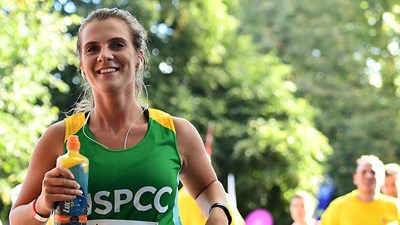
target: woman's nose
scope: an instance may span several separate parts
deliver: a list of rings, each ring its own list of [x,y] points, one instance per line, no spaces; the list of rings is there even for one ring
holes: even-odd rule
[[[111,50],[107,48],[103,48],[100,52],[98,57],[97,60],[99,62],[105,62],[110,60],[113,59],[113,55]]]

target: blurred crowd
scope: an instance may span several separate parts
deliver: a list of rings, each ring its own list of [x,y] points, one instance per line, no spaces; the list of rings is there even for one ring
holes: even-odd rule
[[[398,177],[400,165],[394,163],[384,164],[376,155],[362,155],[356,160],[353,182],[355,186],[354,190],[333,200],[324,211],[321,216],[320,221],[313,217],[315,210],[315,200],[310,194],[304,191],[298,191],[291,200],[290,207],[290,213],[293,221],[292,225],[364,225],[389,225],[400,224],[400,207],[398,197],[398,192],[399,182]]]

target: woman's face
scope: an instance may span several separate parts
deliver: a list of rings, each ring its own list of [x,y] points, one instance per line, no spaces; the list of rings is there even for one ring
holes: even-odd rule
[[[120,19],[110,18],[105,20],[96,20],[88,23],[82,30],[80,35],[82,52],[80,66],[86,79],[88,79],[92,86],[94,91],[99,90],[110,92],[121,90],[126,90],[120,87],[134,87],[134,80],[136,68],[139,66],[139,57],[132,43],[128,25]]]
[[[292,220],[296,222],[303,221],[305,220],[306,216],[306,209],[303,198],[296,197],[292,199],[290,203],[290,213]]]

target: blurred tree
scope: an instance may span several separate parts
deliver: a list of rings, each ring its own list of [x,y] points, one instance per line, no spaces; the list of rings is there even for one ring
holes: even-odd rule
[[[307,0],[294,1],[286,0],[276,0],[270,1],[252,0],[251,2],[241,1],[242,7],[237,12],[241,20],[248,25],[240,27],[242,33],[251,33],[263,53],[277,52],[279,58],[293,68],[290,78],[299,87],[296,96],[305,98],[318,109],[316,120],[317,128],[326,135],[335,150],[328,162],[336,187],[338,196],[353,189],[352,178],[356,158],[363,154],[375,154],[385,162],[392,162],[400,157],[399,141],[396,134],[400,132],[399,109],[400,103],[398,99],[399,89],[399,52],[400,12],[398,2],[390,0],[361,0],[355,1],[333,0],[318,2]]]
[[[58,89],[63,92],[68,91],[68,86],[50,72],[58,67],[61,71],[65,65],[77,63],[72,51],[73,43],[71,36],[64,34],[68,26],[76,21],[75,16],[67,17],[61,17],[56,13],[50,13],[53,1],[42,1],[38,2],[18,0],[20,1],[0,1],[0,35],[1,39],[0,46],[0,91],[1,95],[0,104],[0,191],[1,198],[0,203],[0,217],[3,221],[8,217],[11,201],[11,189],[16,185],[22,182],[25,176],[32,150],[38,137],[45,128],[56,119],[59,112],[58,108],[50,104],[51,95],[49,93],[48,86]]]

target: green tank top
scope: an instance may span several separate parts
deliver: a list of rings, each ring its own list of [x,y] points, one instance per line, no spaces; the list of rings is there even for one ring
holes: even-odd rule
[[[148,117],[148,130],[143,140],[135,146],[120,150],[110,150],[88,139],[82,131],[87,114],[81,113],[70,116],[65,119],[66,127],[65,142],[70,134],[78,134],[81,144],[80,153],[86,156],[89,160],[89,184],[88,188],[89,196],[88,225],[172,225],[181,225],[177,204],[177,192],[179,181],[179,172],[181,168],[181,160],[177,148],[175,129],[171,115],[161,111],[150,108],[144,112]],[[96,139],[85,124],[85,134],[91,138]]]

